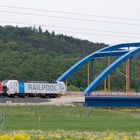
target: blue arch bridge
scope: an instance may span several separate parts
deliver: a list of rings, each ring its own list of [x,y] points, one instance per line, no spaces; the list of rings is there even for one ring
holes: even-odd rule
[[[112,46],[106,47],[95,52],[87,56],[78,62],[61,75],[57,80],[58,81],[64,81],[64,82],[75,72],[80,69],[83,65],[88,64],[88,72],[89,70],[90,63],[93,64],[92,62],[100,57],[108,57],[108,67],[101,72],[90,84],[88,80],[88,85],[86,89],[84,91],[85,97],[85,101],[84,105],[87,106],[98,106],[96,107],[103,106],[133,106],[137,107],[140,106],[140,96],[137,96],[131,95],[129,90],[130,86],[130,81],[131,65],[131,61],[134,55],[140,53],[140,42],[136,42],[138,43],[128,43],[120,44]],[[110,74],[123,63],[126,63],[126,94],[122,96],[116,96],[118,95],[113,96],[109,95],[110,91]],[[93,92],[94,94],[94,91],[98,85],[100,85],[103,80],[104,82],[104,95],[100,96],[96,96],[90,94]],[[110,57],[114,57],[112,56],[118,56],[116,60],[112,63],[110,63]],[[106,95],[106,87],[107,81],[106,83],[106,78],[108,78],[108,95]],[[89,73],[88,75],[88,79],[89,79]]]

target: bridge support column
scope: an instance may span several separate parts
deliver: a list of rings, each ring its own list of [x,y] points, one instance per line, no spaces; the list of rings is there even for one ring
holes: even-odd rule
[[[65,81],[66,87],[66,92],[68,89],[68,81],[67,80]]]
[[[91,62],[90,70],[90,74],[91,76],[90,77],[92,82],[94,79],[94,68],[93,59]]]
[[[130,60],[129,58],[126,62],[126,95],[129,96],[130,94]]]
[[[89,84],[91,83],[89,82],[94,80],[93,67],[93,60],[90,60],[92,61],[88,63],[87,66],[87,87]]]
[[[106,96],[106,89],[107,85],[106,87],[107,83],[107,79],[105,79],[104,82],[104,96]]]
[[[107,89],[107,84],[108,86],[108,95],[110,95],[110,80],[111,82],[110,78],[111,80],[110,74],[107,79],[104,80],[104,95],[106,95]],[[109,56],[108,59],[108,66],[111,64],[111,60]],[[107,80],[108,80],[108,81],[107,82]]]
[[[87,66],[87,86],[89,86],[90,82],[90,63],[88,63]]]
[[[109,74],[108,79],[108,95],[110,95],[110,88],[111,76]],[[112,58],[108,57],[108,67],[111,63],[111,59]]]

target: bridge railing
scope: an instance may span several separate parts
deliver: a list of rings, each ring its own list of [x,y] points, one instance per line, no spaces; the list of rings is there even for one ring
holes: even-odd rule
[[[106,93],[103,91],[94,91],[96,92],[92,92],[89,96],[127,96],[126,92],[118,92],[120,91],[116,92],[106,92]],[[64,94],[67,96],[85,96],[83,91],[68,91]],[[140,92],[131,92],[130,91],[129,96],[140,96]]]
[[[92,92],[90,96],[128,96],[126,93],[127,92],[106,92],[106,93],[102,91],[94,91],[96,92]],[[129,95],[130,96],[140,96],[140,92],[130,92]]]

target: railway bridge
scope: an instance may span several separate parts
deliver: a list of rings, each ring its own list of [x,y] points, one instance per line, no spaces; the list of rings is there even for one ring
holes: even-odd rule
[[[140,42],[136,42],[138,43],[128,43],[120,44],[103,48],[87,56],[78,62],[61,75],[57,80],[58,81],[67,81],[67,77],[68,78],[75,72],[80,69],[83,65],[87,64],[88,66],[88,85],[86,89],[84,90],[85,98],[85,106],[140,106],[140,96],[134,96],[130,94],[130,81],[131,61],[134,55],[140,53]],[[126,95],[124,96],[114,96],[110,95],[110,74],[117,68],[123,64],[124,63],[126,63]],[[100,57],[108,57],[108,67],[101,72],[91,83],[89,82],[90,62],[93,66],[93,62],[94,60],[99,58]],[[91,97],[91,93],[95,90],[97,86],[101,84],[102,81],[104,81],[104,90],[105,94],[102,96],[97,96],[92,95]],[[112,63],[110,63],[110,58],[116,56],[118,56],[117,60],[116,60]],[[106,87],[107,83],[106,79],[108,78],[108,95],[106,95]]]

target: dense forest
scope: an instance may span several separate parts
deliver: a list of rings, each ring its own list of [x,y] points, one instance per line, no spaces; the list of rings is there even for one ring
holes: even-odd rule
[[[0,26],[0,65],[1,63],[0,72],[0,80],[11,79],[16,79],[22,81],[54,81],[64,72],[79,60],[85,56],[97,50],[108,45],[101,43],[94,43],[86,40],[82,40],[67,36],[62,34],[56,35],[55,32],[42,31],[41,27],[37,28],[33,27],[24,27],[24,28],[9,26],[3,26],[5,27]],[[68,85],[76,86],[79,90],[83,90],[87,85],[87,66],[85,66],[77,72],[72,75],[68,80]],[[140,56],[136,56],[132,62],[131,87],[133,91],[140,91],[140,71],[139,73],[140,65]],[[111,82],[112,90],[118,90],[123,91],[125,88],[125,77],[120,74],[125,72],[125,65],[123,65],[111,75]],[[107,59],[100,59],[94,61],[94,71],[93,73],[95,77],[107,66]],[[103,87],[102,85],[97,89],[101,89]],[[122,71],[120,72],[117,71]]]

